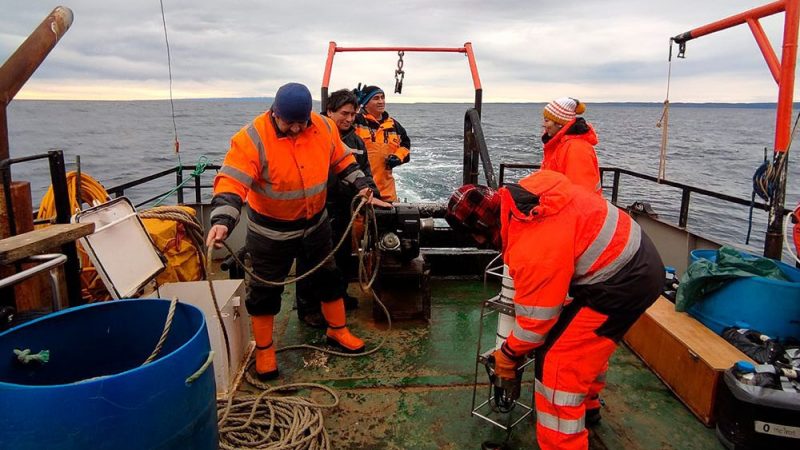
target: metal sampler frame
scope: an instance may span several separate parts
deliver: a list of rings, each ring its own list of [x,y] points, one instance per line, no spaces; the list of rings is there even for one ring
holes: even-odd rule
[[[519,399],[515,400],[511,410],[506,413],[495,411],[490,404],[493,394],[493,387],[491,383],[487,383],[487,398],[478,405],[478,375],[481,367],[487,368],[489,356],[495,351],[494,347],[484,351],[481,348],[485,318],[493,314],[504,314],[514,317],[515,313],[513,306],[500,300],[501,295],[497,295],[482,302],[479,323],[479,329],[477,343],[475,371],[474,373],[471,415],[478,417],[505,431],[507,440],[515,426],[534,413],[532,394],[530,403],[525,403]],[[490,275],[502,279],[512,279],[501,272],[504,265],[492,266],[502,257],[502,253],[489,262],[485,270],[484,282]],[[534,358],[528,358],[517,370],[522,373],[529,366],[534,363]],[[514,411],[520,411],[517,407],[521,408],[522,412],[517,418]],[[497,420],[491,417],[492,413],[498,415]],[[481,411],[489,410],[485,413]]]

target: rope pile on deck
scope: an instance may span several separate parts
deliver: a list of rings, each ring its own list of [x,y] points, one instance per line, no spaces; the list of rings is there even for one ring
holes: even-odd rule
[[[250,369],[251,362],[245,372],[245,378],[250,385],[261,390],[259,394],[231,394],[228,400],[218,400],[219,448],[224,450],[241,449],[291,449],[330,450],[331,443],[324,425],[324,412],[339,405],[339,397],[332,388],[316,383],[295,383],[275,386],[262,382],[255,377]],[[252,278],[269,285],[287,285],[307,277],[331,259],[345,240],[350,238],[350,231],[357,216],[367,203],[365,199],[356,197],[352,205],[353,215],[342,237],[326,258],[306,273],[282,282],[269,281],[259,277],[236,256],[236,252],[223,241],[223,245],[236,261]],[[370,289],[377,275],[377,269],[370,276],[365,269],[364,255],[370,227],[377,231],[374,212],[370,206],[366,212],[365,233],[359,253],[359,276],[362,289]],[[306,344],[290,345],[276,349],[278,353],[291,350],[307,349],[344,357],[362,357],[377,352],[386,342],[388,336],[384,335],[380,343],[368,351],[352,354]],[[315,390],[321,391],[332,398],[331,403],[320,403],[310,398],[292,394]],[[372,290],[374,299],[385,313],[388,325],[387,331],[391,329],[391,319],[388,310]],[[216,298],[210,278],[208,278],[213,302],[216,306]],[[211,249],[209,249],[206,272],[210,274]]]

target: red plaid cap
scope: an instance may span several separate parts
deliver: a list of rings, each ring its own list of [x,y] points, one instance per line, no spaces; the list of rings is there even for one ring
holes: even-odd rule
[[[448,223],[454,229],[470,233],[476,232],[491,236],[498,232],[500,207],[500,197],[495,190],[485,186],[471,184],[462,186],[450,197],[445,218]]]

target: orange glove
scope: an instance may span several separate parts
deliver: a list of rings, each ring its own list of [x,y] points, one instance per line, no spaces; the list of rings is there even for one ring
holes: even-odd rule
[[[494,352],[495,366],[495,373],[501,378],[511,380],[516,380],[516,371],[520,364],[522,358],[513,358],[507,354],[508,350],[504,351],[505,347],[505,342],[501,347]]]

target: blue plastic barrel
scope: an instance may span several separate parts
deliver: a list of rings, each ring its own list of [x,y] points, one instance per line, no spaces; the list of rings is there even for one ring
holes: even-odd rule
[[[170,302],[162,300],[120,300],[71,308],[16,327],[0,334],[0,448],[20,450],[35,449],[161,449],[218,449],[214,370],[206,364],[210,354],[210,347],[204,315],[195,306],[178,304],[168,337],[157,359],[142,367],[162,333]],[[30,349],[32,353],[49,350],[49,362],[22,364],[13,353],[14,349]],[[186,379],[203,367],[207,368],[195,381],[187,383]]]
[[[772,337],[780,339],[793,338],[800,339],[800,270],[784,263],[775,260],[783,274],[791,281],[781,281],[758,277],[741,278],[728,282],[721,288],[712,292],[689,308],[687,312],[719,335],[727,327],[745,325]],[[715,262],[717,254],[716,250],[695,250],[690,253],[690,263],[703,259]],[[742,253],[745,258],[761,258],[754,255]]]

